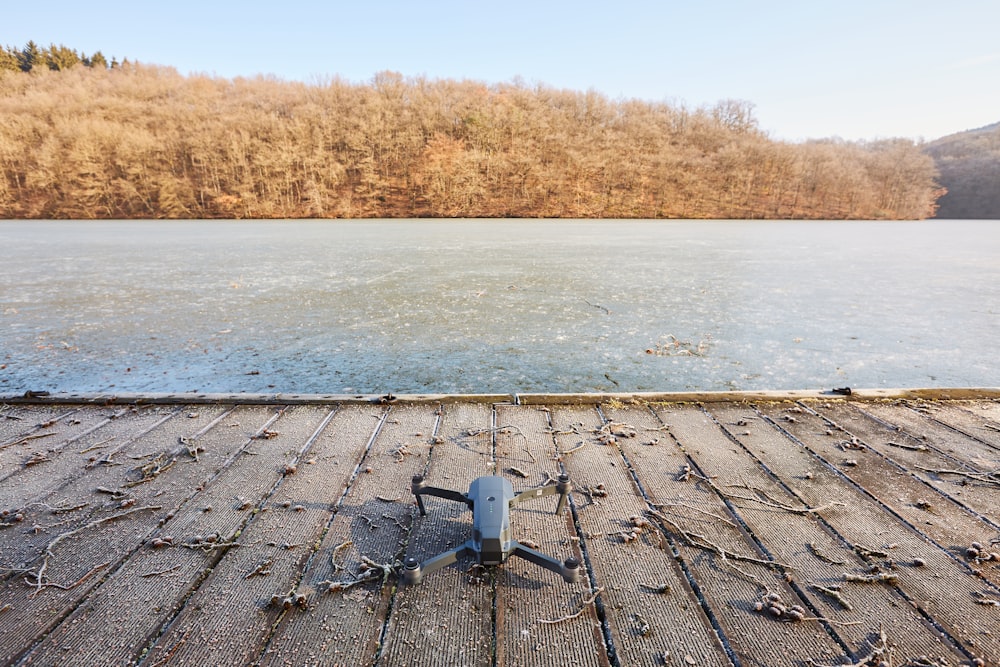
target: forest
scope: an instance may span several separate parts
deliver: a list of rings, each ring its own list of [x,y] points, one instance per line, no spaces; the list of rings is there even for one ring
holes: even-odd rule
[[[435,80],[383,71],[362,84],[331,78],[306,84],[265,76],[229,79],[205,75],[182,75],[170,67],[82,56],[65,47],[0,49],[0,217],[17,219],[486,217],[756,219],[919,219],[932,217],[943,193],[934,161],[919,144],[902,138],[859,143],[830,139],[793,143],[774,140],[759,128],[750,103],[731,99],[697,108],[560,89],[517,81],[495,84],[465,80]]]

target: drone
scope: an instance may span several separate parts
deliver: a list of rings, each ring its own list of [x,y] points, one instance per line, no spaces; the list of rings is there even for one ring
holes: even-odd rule
[[[412,477],[411,485],[421,516],[427,516],[423,496],[432,496],[466,504],[473,511],[473,537],[462,545],[421,562],[410,556],[403,563],[402,579],[404,583],[414,585],[421,583],[423,577],[457,561],[461,556],[474,555],[479,564],[485,566],[500,565],[511,556],[517,556],[558,574],[569,584],[580,580],[580,560],[571,557],[562,562],[512,539],[509,510],[514,505],[529,499],[558,494],[559,498],[555,513],[561,513],[572,488],[568,474],[560,474],[557,483],[529,489],[516,494],[510,482],[500,476],[484,476],[473,480],[467,493],[425,485],[423,477],[419,475]]]

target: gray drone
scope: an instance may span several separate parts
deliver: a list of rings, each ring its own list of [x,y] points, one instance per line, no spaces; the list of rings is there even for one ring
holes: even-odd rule
[[[560,494],[555,514],[561,513],[572,487],[568,475],[561,474],[557,483],[530,489],[515,494],[510,481],[498,476],[486,476],[475,479],[466,493],[424,485],[423,476],[414,476],[410,485],[421,514],[426,516],[423,495],[433,496],[466,504],[473,511],[473,537],[462,545],[421,562],[412,557],[405,559],[402,577],[405,584],[419,584],[424,576],[455,562],[462,556],[475,556],[480,565],[489,566],[499,565],[511,556],[517,556],[558,574],[569,584],[580,580],[580,562],[574,557],[561,562],[511,538],[510,509],[513,505],[532,498]]]

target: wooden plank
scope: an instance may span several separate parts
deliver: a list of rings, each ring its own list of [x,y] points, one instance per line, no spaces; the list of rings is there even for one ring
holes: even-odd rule
[[[139,436],[119,441],[109,440],[107,449],[91,452],[81,443],[73,447],[74,454],[65,456],[66,461],[76,459],[75,477],[44,496],[19,502],[24,519],[11,529],[22,528],[20,539],[0,540],[0,564],[18,564],[21,569],[37,561],[46,546],[58,533],[76,529],[131,500],[138,500],[135,489],[122,488],[132,468],[146,462],[156,443],[163,443],[162,450],[170,450],[181,436],[194,436],[202,429],[208,429],[224,409],[220,407],[206,407],[194,418],[185,416],[158,422],[153,430]],[[121,492],[120,496],[99,492],[98,488]],[[173,410],[167,415],[189,415],[195,413]],[[105,429],[99,429],[82,439],[90,441],[95,433],[102,433]],[[16,487],[7,490],[26,492]],[[52,487],[46,481],[41,486]]]
[[[24,437],[37,431],[40,424],[57,421],[66,417],[79,408],[73,407],[49,405],[15,404],[0,403],[0,470],[5,462],[3,451],[17,443]]]
[[[776,429],[761,429],[752,437],[741,438],[741,444],[771,470],[780,470],[783,479],[796,481],[794,489],[802,503],[815,507],[835,502],[844,504],[844,510],[822,514],[827,523],[848,543],[870,549],[924,559],[926,566],[921,568],[907,567],[894,570],[899,591],[914,606],[950,635],[952,641],[970,654],[985,657],[1000,655],[1000,633],[984,633],[996,620],[996,609],[975,603],[978,595],[987,592],[996,597],[989,584],[974,576],[969,568],[954,555],[943,550],[900,520],[857,485],[843,483],[847,479],[842,473],[847,457],[835,462],[827,462],[802,446],[797,446]],[[871,584],[852,584],[852,588]]]
[[[50,420],[36,424],[33,428],[13,436],[0,444],[0,481],[8,487],[8,479],[25,472],[25,463],[33,454],[44,454],[49,458],[89,432],[106,424],[110,421],[128,413],[129,409],[118,408],[97,410],[68,411]],[[15,485],[14,479],[10,479],[10,485]]]
[[[948,454],[986,471],[1000,470],[1000,432],[990,430],[981,427],[982,422],[973,415],[958,410],[950,411],[938,408],[931,413],[929,407],[917,412],[908,405],[878,403],[858,406],[863,412],[892,425],[901,433],[930,443],[939,442],[948,446]],[[950,417],[951,425],[941,419]],[[975,430],[979,433],[969,433]]]
[[[814,586],[829,588],[843,584],[843,572],[860,572],[872,562],[863,558],[829,528],[826,518],[851,511],[839,506],[831,506],[814,512],[798,513],[778,507],[803,508],[808,507],[792,492],[798,480],[783,474],[782,468],[766,469],[743,449],[729,446],[722,429],[739,442],[772,435],[773,427],[751,408],[729,404],[705,406],[721,425],[719,447],[701,448],[704,453],[696,458],[700,467],[723,493],[730,494],[729,502],[741,520],[775,558],[792,566],[793,586],[802,598],[808,601],[811,614],[833,619],[839,623],[830,630],[850,647],[857,659],[870,654],[878,638],[879,625],[892,628],[892,640],[908,655],[927,655],[943,659],[949,664],[961,662],[965,657],[956,646],[941,642],[940,631],[925,620],[895,588],[880,585],[856,586],[844,590],[844,596],[854,608],[847,611],[839,602],[817,590]],[[823,433],[822,422],[809,423],[802,413],[794,411],[797,421],[788,423],[794,426],[803,425],[804,432],[820,432],[810,440],[834,440]],[[794,403],[770,407],[780,419]],[[914,567],[904,554],[898,554],[899,568]],[[875,475],[891,473],[886,469]]]
[[[519,558],[511,558],[497,571],[497,665],[607,665],[608,661],[600,626],[590,606],[583,618],[570,622],[551,624],[540,621],[560,618],[578,611],[580,601],[589,595],[590,583],[584,575],[578,584],[568,584],[558,575]],[[533,406],[501,406],[496,406],[496,451],[497,473],[511,481],[515,493],[540,484],[545,478],[557,478],[560,470],[555,459],[555,446],[548,419],[548,412]],[[558,495],[517,504],[511,511],[511,525],[514,538],[561,561],[572,556],[582,561],[582,555],[576,545],[572,514],[567,507],[560,516],[555,514]]]
[[[1000,451],[1000,404],[993,402],[989,403],[977,402],[926,402],[914,403],[905,403],[910,408],[938,422],[967,435]],[[977,406],[989,407],[989,410],[978,410]]]
[[[819,415],[795,405],[775,404],[759,407],[760,412],[825,460],[836,466],[850,455],[859,465],[839,466],[843,475],[878,499],[880,503],[930,539],[938,546],[961,557],[974,540],[987,544],[997,531],[985,518],[962,504],[968,488],[940,489],[929,482],[928,475],[910,471],[914,465],[936,467],[949,464],[946,458],[934,451],[906,448],[912,446],[926,447],[923,441],[906,442],[895,429],[887,429],[870,420],[857,420],[865,427],[863,431],[830,430],[831,425]],[[979,568],[982,576],[1000,587],[1000,568]],[[895,558],[903,563],[910,562],[912,558],[899,554]],[[888,438],[897,444],[886,444]]]
[[[609,409],[609,415],[620,415],[624,421],[621,429],[636,428],[636,438],[650,429],[669,425],[669,437],[658,431],[656,445],[634,445],[631,438],[619,439],[620,446],[631,454],[630,461],[645,492],[668,522],[661,522],[711,613],[726,643],[742,662],[770,664],[789,664],[810,658],[825,662],[844,654],[844,649],[818,628],[798,628],[755,612],[753,607],[768,592],[777,594],[786,606],[804,605],[804,600],[782,575],[783,567],[757,543],[710,485],[699,482],[698,474],[705,475],[697,466],[697,457],[729,444],[714,438],[711,429],[694,443],[687,436],[686,424],[691,423],[701,430],[712,424],[695,406],[683,406],[670,413],[670,422],[658,413],[655,418],[640,411],[621,413]],[[680,433],[674,429],[674,418],[681,423]]]
[[[361,465],[360,472],[350,484],[302,578],[298,591],[309,596],[308,610],[290,610],[281,617],[260,661],[260,665],[316,664],[371,665],[374,661],[395,587],[393,578],[384,586],[382,580],[361,584],[343,592],[329,591],[330,582],[353,582],[364,557],[380,564],[401,560],[415,510],[410,493],[412,475],[424,472],[433,440],[438,414],[435,405],[405,405],[391,408]],[[376,424],[372,407],[346,406],[343,414],[351,419],[336,424],[341,451],[364,454],[366,442],[360,437],[373,435]]]
[[[244,485],[252,490],[257,477],[252,468],[263,460],[259,457],[240,455],[246,445],[267,443],[247,437],[271,424],[281,413],[273,409],[248,407],[235,411],[195,441],[204,449],[197,459],[182,461],[143,484],[129,488],[135,504],[123,511],[116,500],[94,517],[94,521],[145,507],[150,508],[101,525],[94,525],[61,542],[49,560],[46,578],[61,585],[79,581],[104,562],[109,564],[70,589],[46,588],[38,595],[20,579],[4,582],[0,595],[11,601],[12,608],[0,616],[0,628],[6,640],[0,644],[0,663],[4,663],[44,636],[36,651],[39,659],[63,655],[62,646],[71,646],[83,664],[118,664],[138,657],[145,643],[160,632],[155,619],[171,615],[198,579],[219,559],[219,551],[206,552],[178,546],[191,537],[217,532],[227,537],[233,534],[257,508],[255,503],[241,510],[242,503],[236,499]],[[138,571],[141,584],[135,586],[130,579],[107,578],[108,586],[77,609],[73,618],[48,635],[109,572],[126,577]],[[175,535],[174,548],[142,548],[152,537]],[[171,451],[176,442],[147,443],[151,450]],[[118,483],[131,479],[130,470],[115,466]],[[73,626],[92,622],[91,633],[72,634]],[[167,576],[141,577],[146,573],[166,570]],[[81,481],[86,485],[90,475],[103,469],[95,467]],[[283,459],[283,453],[277,452],[273,466]],[[97,632],[103,641],[94,641]]]
[[[426,577],[420,585],[399,587],[394,600],[378,665],[425,667],[461,665],[492,665],[494,640],[493,605],[493,585],[467,573],[469,560],[461,560]],[[474,478],[493,473],[492,407],[484,404],[449,403],[443,406],[439,435],[444,441],[434,446],[425,480],[427,484],[465,492]],[[472,515],[464,504],[433,498],[426,498],[427,516],[416,518],[405,555],[422,561],[439,553],[458,546],[471,537]]]
[[[961,426],[950,426],[925,412],[919,412],[901,404],[875,403],[856,406],[862,411],[893,426],[899,432],[927,442],[931,445],[938,443],[946,447],[949,454],[987,471],[1000,469],[1000,447],[990,441],[1000,434],[984,430],[980,433],[982,437],[970,435],[963,432]],[[954,412],[952,421],[958,421],[970,425],[969,420],[963,420],[960,412]]]
[[[883,455],[905,466],[909,472],[935,489],[938,493],[967,508],[991,524],[994,534],[1000,524],[1000,505],[997,501],[998,485],[978,482],[957,474],[932,473],[928,470],[957,470],[983,474],[1000,468],[1000,462],[994,467],[987,461],[981,460],[979,456],[989,456],[989,452],[978,450],[970,444],[970,438],[927,420],[925,427],[920,429],[920,437],[909,437],[890,423],[876,421],[867,410],[873,406],[817,406],[817,410],[825,417]],[[978,530],[968,537],[969,541],[982,540],[985,536]],[[910,449],[905,447],[927,447],[927,451]],[[892,418],[891,414],[883,413],[886,418]],[[914,498],[913,502],[927,499]]]
[[[84,466],[136,439],[172,417],[178,411],[178,407],[166,408],[158,407],[126,412],[118,417],[101,422],[97,427],[64,442],[58,448],[41,450],[41,462],[31,465],[22,464],[0,484],[0,507],[6,507],[16,503],[21,507],[37,502],[68,482],[78,477]]]
[[[978,416],[980,420],[978,426],[993,434],[1000,433],[1000,400],[973,400],[957,402],[940,403],[949,412],[963,411]],[[991,437],[990,442],[996,443]],[[950,421],[946,416],[945,421]],[[973,434],[980,435],[978,432]]]
[[[257,657],[281,606],[268,604],[273,594],[290,595],[310,548],[329,518],[329,504],[342,490],[342,486],[327,487],[315,501],[309,497],[312,487],[321,487],[322,470],[305,463],[302,456],[314,442],[314,437],[327,423],[329,407],[299,406],[288,410],[273,427],[274,437],[256,440],[247,448],[255,454],[238,458],[206,489],[193,512],[179,513],[174,522],[177,533],[189,535],[194,531],[217,532],[224,537],[239,533],[238,548],[229,548],[201,582],[147,653],[153,662],[169,655],[172,661],[207,665],[244,664]],[[247,517],[232,500],[240,495],[260,510]],[[205,506],[220,507],[205,513]]]
[[[613,645],[616,665],[685,665],[722,666],[732,664],[725,648],[704,610],[681,565],[669,549],[664,550],[658,530],[645,530],[637,540],[626,543],[623,537],[634,527],[628,517],[643,516],[648,507],[629,472],[629,464],[616,446],[602,445],[595,432],[605,424],[595,406],[553,407],[551,416],[563,464],[575,484],[574,505],[582,543],[585,547],[596,584],[604,589],[601,598]]]
[[[698,467],[698,461],[713,454],[713,450],[720,447],[735,447],[719,431],[709,417],[694,406],[671,409],[661,406],[655,410],[661,422],[668,425],[674,444],[656,448],[656,456],[647,456],[636,468],[640,481],[653,501],[664,506],[662,511],[676,526],[668,531],[681,542],[679,549],[724,632],[725,637],[741,660],[752,664],[785,665],[801,664],[811,660],[830,665],[843,659],[845,648],[819,626],[777,622],[769,616],[755,611],[754,606],[767,593],[777,594],[785,606],[809,607],[807,601],[783,576],[782,568],[765,564],[776,561],[752,537],[719,495],[707,484],[698,481],[697,475],[706,476]],[[703,547],[695,548],[686,544],[677,529],[702,536]],[[725,550],[729,554],[724,561],[718,551]]]

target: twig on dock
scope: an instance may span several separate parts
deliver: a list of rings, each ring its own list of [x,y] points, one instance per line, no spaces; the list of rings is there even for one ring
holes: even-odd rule
[[[162,667],[167,664],[178,650],[187,640],[187,638],[191,631],[189,628],[182,635],[175,644],[171,647],[162,655],[160,659],[154,663],[149,667]]]
[[[245,579],[249,579],[255,576],[268,576],[271,571],[271,567],[274,561],[273,557],[269,556],[258,563],[256,567],[243,577]]]
[[[26,467],[44,462],[52,461],[46,452],[40,451],[35,453],[28,459],[23,463],[24,467]]]
[[[912,451],[929,451],[929,447],[923,444],[919,445],[912,445],[894,442],[892,441],[887,441],[885,445]]]
[[[699,534],[684,530],[678,524],[661,513],[653,510],[647,510],[646,513],[675,533],[689,546],[703,549],[713,552],[724,560],[734,560],[759,564],[769,568],[775,569],[792,570],[792,566],[776,561],[763,559],[731,552],[717,545],[704,536]]]
[[[586,485],[581,485],[574,487],[574,491],[584,494],[588,500],[587,506],[597,503],[593,498],[602,498],[608,496],[608,492],[603,483],[599,483],[593,487]],[[544,483],[549,485],[549,480]],[[550,480],[554,482],[556,480],[551,480],[551,475]]]
[[[151,461],[140,468],[141,477],[138,480],[126,482],[123,486],[129,488],[151,481],[164,472],[173,467],[177,460],[176,456],[172,456],[168,459],[161,453]]]
[[[184,447],[186,451],[196,462],[200,462],[198,454],[205,451],[205,448],[196,442],[194,438],[188,438],[182,436],[178,438],[178,442]]]
[[[837,665],[836,667],[869,667],[884,664],[881,658],[888,653],[889,660],[886,664],[893,664],[893,655],[894,651],[889,644],[887,636],[883,629],[880,626],[879,633],[880,636],[878,644],[874,647],[869,655],[855,662],[848,665]],[[835,667],[822,665],[810,659],[808,662],[811,667]]]
[[[859,544],[854,544],[852,547],[854,551],[864,558],[868,558],[872,557],[877,558],[889,558],[889,554],[887,552],[875,549]]]
[[[538,619],[538,622],[544,624],[557,624],[580,617],[585,612],[589,605],[594,604],[598,596],[604,591],[604,587],[599,587],[594,590],[592,595],[582,601],[580,609],[575,613],[554,619]]]
[[[49,559],[54,556],[52,549],[60,542],[81,532],[141,511],[156,511],[162,509],[162,506],[140,506],[92,521],[78,528],[62,533],[54,538],[45,548],[42,562],[37,572],[32,574],[33,582],[25,577],[25,582],[36,589],[36,593],[47,586],[53,585],[43,579],[49,563]]]
[[[113,436],[92,445],[82,450],[79,450],[78,454],[83,454],[88,453],[95,450],[103,448],[102,447],[116,438]]]
[[[141,574],[140,576],[145,578],[146,577],[160,576],[174,571],[180,568],[180,563],[166,569],[149,572]]]
[[[527,436],[516,425],[502,425],[494,427],[477,429],[469,429],[464,433],[468,436],[475,437],[480,435],[498,433],[504,434],[511,431],[522,437],[527,442]]]
[[[848,582],[865,583],[883,583],[889,585],[895,585],[898,581],[898,576],[893,573],[888,573],[881,572],[865,575],[859,575],[848,573],[842,575],[844,580]]]
[[[812,554],[821,560],[828,563],[836,565],[845,565],[847,561],[841,560],[835,560],[827,556],[811,541],[807,546]]]
[[[547,428],[543,430],[553,435],[567,435],[571,434],[582,435],[586,435],[578,429],[583,426],[581,422],[573,422],[568,430],[564,429]]]
[[[18,439],[3,445],[0,445],[0,449],[4,449],[13,446],[24,444],[32,440],[53,436],[59,433],[54,432],[52,433],[37,434],[24,436]]]
[[[987,484],[1000,486],[1000,469],[986,473],[962,471],[963,470],[925,468],[920,466],[914,466],[918,469],[932,474],[943,475],[947,474],[960,476],[969,479]]]
[[[342,581],[326,580],[318,582],[318,586],[326,586],[326,592],[334,593],[346,591],[355,586],[381,578],[381,583],[383,587],[398,566],[399,568],[400,563],[378,563],[369,558],[362,556],[360,570],[354,581]]]
[[[989,606],[1000,607],[1000,600],[995,599],[989,597],[982,593],[977,591],[978,592],[974,592],[975,598],[975,602],[979,604]]]
[[[839,587],[825,587],[814,584],[809,585],[815,590],[828,596],[835,600],[846,610],[851,611],[853,608],[851,604],[842,596]]]
[[[84,502],[73,505],[53,506],[43,503],[39,503],[44,507],[49,510],[51,514],[58,514],[71,512],[86,507],[89,503]]]
[[[669,594],[672,590],[671,584],[663,584],[653,585],[642,583],[638,583],[640,588],[648,592],[659,594]]]
[[[653,504],[653,507],[658,509],[668,507],[682,507],[714,518],[736,528],[738,527],[734,522],[720,515],[683,502],[674,502],[672,503],[663,503]]]
[[[110,565],[111,561],[107,561],[94,567],[73,583],[66,585],[49,582],[40,582],[30,597],[34,597],[36,595],[44,588],[51,587],[63,590],[69,590],[81,584],[98,571]]]
[[[353,540],[346,540],[335,547],[331,555],[331,565],[335,573],[343,569],[343,566],[337,563],[337,559],[339,552],[353,545]]]
[[[756,502],[769,507],[801,515],[818,512],[835,507],[842,507],[847,505],[842,502],[834,501],[815,507],[795,507],[771,500],[766,500],[758,498],[728,493],[719,490],[720,494],[729,499]],[[755,488],[743,485],[726,485],[730,487],[748,488],[747,489],[768,497],[763,491]]]

